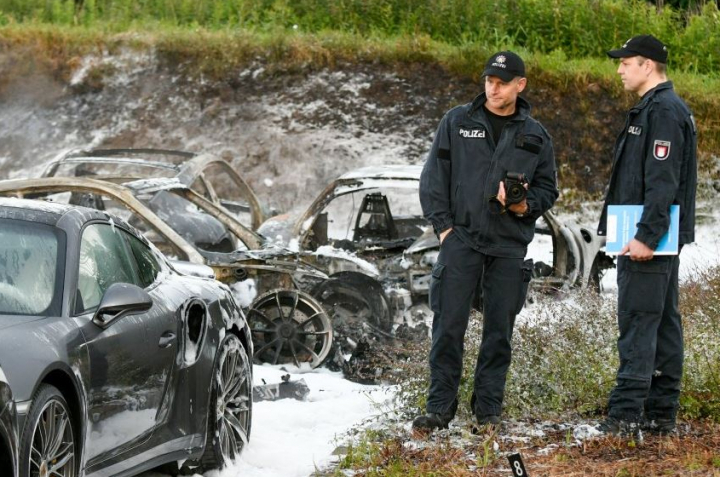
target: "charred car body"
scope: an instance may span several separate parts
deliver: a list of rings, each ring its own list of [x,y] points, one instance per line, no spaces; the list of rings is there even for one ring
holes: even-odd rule
[[[228,287],[214,280],[181,274],[131,226],[118,217],[93,209],[35,201],[0,198],[0,361],[5,382],[11,383],[19,431],[19,475],[88,476],[133,475],[162,464],[181,461],[204,468],[218,468],[236,457],[248,442],[252,416],[252,370],[249,359],[253,352],[250,330]]]
[[[221,206],[231,213],[244,225],[253,230],[257,229],[267,215],[253,191],[243,178],[234,170],[228,162],[212,154],[198,154],[182,151],[155,149],[98,149],[90,150],[78,149],[63,153],[49,163],[40,176],[49,177],[88,176],[120,184],[149,178],[174,178],[182,185],[194,191],[217,206]]]
[[[335,263],[327,248],[345,249],[377,267],[379,285],[369,291],[380,290],[393,313],[395,322],[417,322],[418,317],[428,317],[431,312],[426,304],[432,267],[439,253],[439,242],[430,225],[423,217],[418,198],[419,181],[422,165],[364,167],[345,174],[326,187],[306,211],[298,217],[279,216],[270,218],[258,230],[268,236],[279,236],[288,241],[297,240],[300,250],[313,251],[316,264],[327,270],[331,279],[343,280],[341,267],[347,267],[347,262]],[[602,270],[612,265],[612,260],[601,251],[605,240],[588,229],[569,223],[562,223],[550,212],[546,212],[536,225],[536,238],[529,248],[529,255],[535,255],[536,261],[532,284],[535,289],[560,290],[575,286],[598,286]],[[352,272],[363,273],[363,269],[357,268]]]

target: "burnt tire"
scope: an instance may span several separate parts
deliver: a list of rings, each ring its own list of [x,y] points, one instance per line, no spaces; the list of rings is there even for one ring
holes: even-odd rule
[[[386,295],[381,285],[375,280],[367,276],[350,272],[341,272],[318,284],[312,291],[312,294],[323,306],[331,317],[334,324],[347,324],[351,322],[366,322],[388,333],[392,328],[393,323]]]
[[[19,467],[21,476],[77,477],[79,474],[78,443],[76,439],[77,433],[74,427],[74,417],[70,407],[61,392],[53,386],[46,384],[41,384],[36,393],[26,419],[20,442],[20,452]]]
[[[256,363],[291,364],[300,367],[302,363],[307,363],[313,368],[320,366],[327,357],[332,347],[333,335],[332,325],[324,308],[316,299],[306,293],[296,290],[274,290],[257,297],[251,305],[247,315],[247,320],[251,330],[255,351],[253,358]]]
[[[200,460],[200,468],[191,469],[194,473],[224,468],[239,456],[249,442],[252,420],[252,375],[251,364],[244,347],[236,335],[228,333],[219,345],[217,364],[213,374],[208,419],[208,430],[204,453]]]

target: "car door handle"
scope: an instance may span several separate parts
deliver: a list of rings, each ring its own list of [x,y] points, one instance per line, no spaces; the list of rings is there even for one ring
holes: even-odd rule
[[[176,338],[176,335],[172,332],[168,331],[163,334],[160,338],[159,343],[159,347],[162,348],[166,348],[171,347]]]

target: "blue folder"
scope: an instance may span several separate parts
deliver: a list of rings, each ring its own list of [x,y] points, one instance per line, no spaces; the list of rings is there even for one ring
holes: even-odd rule
[[[637,231],[637,225],[641,218],[643,210],[643,205],[609,205],[607,213],[607,232],[606,253],[609,255],[618,255],[622,249],[629,241],[633,239]],[[670,210],[670,225],[668,231],[661,239],[655,251],[655,255],[677,255],[679,248],[679,205],[671,205]]]

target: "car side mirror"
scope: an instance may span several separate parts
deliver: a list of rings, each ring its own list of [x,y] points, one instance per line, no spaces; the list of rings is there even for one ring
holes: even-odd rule
[[[93,323],[102,328],[108,327],[111,323],[124,316],[143,312],[148,310],[152,307],[153,303],[152,299],[146,291],[135,285],[124,283],[114,283],[105,292],[99,306],[92,319]]]

